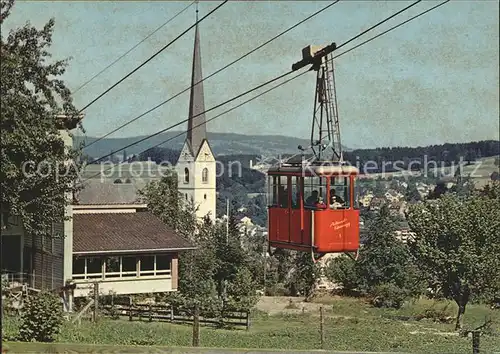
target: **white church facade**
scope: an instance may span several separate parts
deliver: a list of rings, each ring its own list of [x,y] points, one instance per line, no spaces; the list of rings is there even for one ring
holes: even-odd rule
[[[178,175],[178,188],[180,193],[184,196],[185,200],[194,204],[197,209],[196,214],[200,219],[208,215],[213,221],[215,219],[216,201],[216,167],[215,158],[207,141],[205,140],[197,155],[192,154],[188,142],[185,143],[176,166],[176,171]]]

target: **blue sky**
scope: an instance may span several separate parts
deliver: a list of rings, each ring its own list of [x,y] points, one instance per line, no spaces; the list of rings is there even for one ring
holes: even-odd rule
[[[350,147],[413,146],[499,138],[499,10],[497,1],[469,1],[455,0],[339,58],[335,63],[342,142]],[[56,24],[51,51],[55,59],[73,57],[63,80],[74,90],[190,3],[169,1],[54,1],[18,1],[1,32],[29,22],[39,28],[53,16]],[[350,1],[344,0],[227,69],[204,82],[206,109],[290,70],[291,64],[300,60],[302,48],[310,44],[342,43],[374,24],[411,3],[406,1]],[[324,1],[252,1],[234,2],[230,1],[200,24],[201,46],[204,76],[208,75],[328,4]],[[87,109],[84,126],[89,136],[101,136],[189,86],[194,28],[141,69]],[[315,79],[314,73],[310,73],[208,124],[209,131],[251,134],[278,134],[309,138]],[[77,107],[84,106],[195,22],[194,5],[73,96]],[[187,92],[110,137],[121,137],[151,134],[187,117],[189,96]],[[417,5],[342,49],[346,49],[434,5],[436,1],[423,1]],[[202,1],[199,6],[200,17],[217,6],[220,2]],[[207,119],[230,107],[229,106],[208,113]]]

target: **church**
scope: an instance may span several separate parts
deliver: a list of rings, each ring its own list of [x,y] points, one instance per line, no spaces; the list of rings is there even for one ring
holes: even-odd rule
[[[204,96],[203,80],[199,29],[197,23],[195,30],[190,97],[187,135],[176,166],[176,170],[178,177],[178,188],[187,201],[192,201],[197,208],[197,216],[202,218],[207,215],[213,220],[215,220],[216,206],[216,163],[215,158],[207,138]],[[198,15],[196,19],[198,22]]]

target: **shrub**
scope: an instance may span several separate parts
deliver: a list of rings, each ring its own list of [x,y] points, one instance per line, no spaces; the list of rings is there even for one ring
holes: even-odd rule
[[[19,339],[22,341],[29,341],[50,342],[54,340],[54,336],[59,333],[63,320],[62,306],[59,297],[51,293],[46,292],[42,292],[37,295],[30,298],[27,302],[21,317],[21,324],[19,334]]]
[[[425,310],[424,312],[415,316],[417,320],[425,319],[429,319],[435,322],[446,323],[450,323],[453,321],[453,317],[450,314],[448,310],[449,304],[447,304],[444,308],[438,309],[434,308],[434,307],[426,309]]]
[[[373,289],[373,297],[371,301],[371,304],[376,307],[380,307],[393,308],[397,309],[401,308],[404,302],[408,296],[405,290],[400,288],[396,285],[391,283],[384,284],[378,285]]]

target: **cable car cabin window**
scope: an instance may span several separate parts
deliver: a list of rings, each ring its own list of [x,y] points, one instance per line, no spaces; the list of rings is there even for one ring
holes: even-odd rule
[[[279,207],[284,208],[288,208],[288,177],[286,176],[280,176],[279,178],[278,199]]]
[[[300,209],[300,189],[301,183],[300,185],[301,178],[296,176],[292,178],[292,186],[291,184],[292,191],[291,189],[292,207],[294,209]]]
[[[309,208],[326,208],[327,186],[327,179],[324,177],[304,177],[304,207]]]
[[[268,205],[270,206],[277,207],[278,205],[278,186],[279,188],[278,181],[278,177],[274,176],[270,176],[268,179]]]
[[[360,195],[360,187],[358,183],[355,183],[355,182],[353,179],[352,182],[354,185],[354,203],[353,207],[354,209],[358,209],[360,208],[359,204],[360,205],[359,201]]]
[[[330,199],[329,204],[331,209],[345,209],[350,208],[351,204],[350,197],[350,181],[349,177],[336,176],[338,177],[331,177],[330,184]]]
[[[284,176],[273,176],[269,178],[269,189],[268,193],[269,195],[270,206],[284,208],[288,208],[288,203],[289,199],[288,192],[288,178],[290,177]]]

